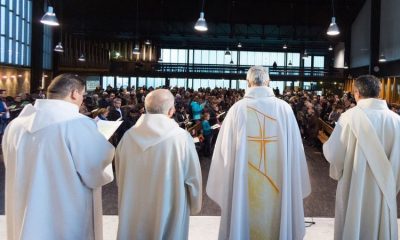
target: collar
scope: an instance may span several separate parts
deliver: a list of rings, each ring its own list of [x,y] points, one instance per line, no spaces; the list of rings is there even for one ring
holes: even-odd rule
[[[247,98],[257,98],[270,97],[274,97],[275,95],[273,91],[270,87],[264,86],[259,86],[255,87],[252,87],[247,89],[244,97]]]
[[[357,107],[358,106],[363,109],[372,109],[381,110],[388,109],[388,107],[386,101],[384,100],[379,99],[375,98],[368,98],[364,99],[360,99],[357,103]]]

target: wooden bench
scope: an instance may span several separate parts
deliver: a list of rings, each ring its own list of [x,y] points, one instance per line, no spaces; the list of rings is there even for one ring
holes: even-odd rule
[[[319,129],[320,127],[317,138],[319,139],[322,144],[324,144],[329,138],[329,137],[332,133],[333,129],[334,128],[320,118],[319,119]]]

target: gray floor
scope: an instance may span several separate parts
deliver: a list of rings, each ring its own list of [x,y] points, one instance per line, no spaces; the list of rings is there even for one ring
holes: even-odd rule
[[[305,216],[310,217],[334,217],[335,194],[336,188],[336,182],[328,177],[329,166],[319,150],[305,145],[305,148],[312,188],[312,192],[310,196],[306,198],[304,202],[305,210]],[[205,193],[205,187],[207,182],[207,178],[211,160],[208,158],[201,158],[201,163],[203,175],[203,183],[204,187],[203,196],[203,208],[199,215],[206,216],[216,216],[220,215],[220,209]],[[114,181],[103,188],[103,210],[105,215],[117,215],[117,188]],[[5,171],[4,166],[1,162],[0,167],[0,215],[4,215],[4,183]],[[398,217],[400,212],[400,200],[398,197]]]

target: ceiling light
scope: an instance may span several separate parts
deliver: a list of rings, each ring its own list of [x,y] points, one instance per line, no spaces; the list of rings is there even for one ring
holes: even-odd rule
[[[344,63],[344,67],[342,68],[347,69],[349,68],[347,64],[348,63]]]
[[[333,47],[330,45],[328,49],[329,51],[333,51]]]
[[[233,60],[231,58],[230,64],[234,64]]]
[[[335,17],[332,17],[332,19],[327,31],[327,35],[331,36],[335,36],[340,34],[340,31],[335,21]]]
[[[43,16],[40,21],[43,24],[51,26],[59,26],[59,23],[53,10],[53,8],[52,6],[48,6],[48,10]]]
[[[229,49],[228,47],[225,53],[225,56],[230,56],[231,54],[229,50]]]
[[[145,42],[145,45],[151,45],[151,42],[148,38]]]
[[[200,16],[196,23],[194,27],[196,31],[204,32],[208,30],[207,24],[205,19],[204,16],[204,12],[200,12]]]
[[[83,62],[87,61],[86,60],[86,59],[83,53],[82,53],[80,57],[79,56],[78,61]]]
[[[12,75],[11,78],[16,78],[16,76],[14,75]]]
[[[293,65],[290,59],[288,65],[288,66],[292,66]]]
[[[18,77],[22,77],[24,75],[19,74],[21,75],[18,75]]]
[[[237,46],[238,48],[242,48],[242,44],[239,42]]]
[[[63,47],[61,42],[59,42],[54,49],[55,52],[58,52],[63,53],[64,51]]]
[[[5,75],[1,78],[5,79],[9,78]]]
[[[135,48],[134,48],[132,53],[135,55],[139,55],[140,53],[139,44],[135,44]]]
[[[287,45],[285,43],[283,46],[283,49],[287,49]]]
[[[386,62],[387,61],[386,58],[383,53],[382,53],[379,58],[379,62]]]

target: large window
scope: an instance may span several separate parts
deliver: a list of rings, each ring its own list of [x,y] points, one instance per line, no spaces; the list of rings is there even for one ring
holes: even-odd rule
[[[32,0],[1,0],[0,3],[0,63],[26,66],[30,65],[31,24]]]
[[[121,88],[122,87],[126,89],[129,85],[129,77],[116,77],[116,86],[117,88]]]
[[[324,63],[324,56],[314,56],[314,68],[318,68],[323,69],[325,64]]]
[[[187,79],[185,78],[171,78],[169,79],[170,83],[170,86],[171,88],[176,87],[180,88],[182,87],[186,88],[187,86],[186,87]]]
[[[240,54],[240,65],[255,65],[272,66],[276,61],[277,66],[281,67],[285,65],[285,53],[283,52],[259,52],[245,51],[241,51]]]
[[[237,64],[237,51],[230,51],[230,55],[225,54],[226,50],[194,50],[193,52],[194,56],[193,58],[193,62],[189,62],[191,63],[198,64],[205,64],[209,65],[224,64],[226,65],[231,64]]]
[[[187,63],[188,50],[186,49],[161,49],[161,53],[162,59],[164,63],[178,63],[183,64]]]
[[[115,86],[115,81],[114,76],[103,76],[102,81],[103,79],[102,84],[102,88],[105,89],[109,86],[111,86],[113,89]]]

